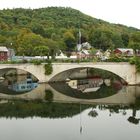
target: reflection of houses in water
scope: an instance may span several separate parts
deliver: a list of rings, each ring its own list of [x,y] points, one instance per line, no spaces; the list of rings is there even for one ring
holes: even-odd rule
[[[13,90],[17,92],[22,92],[29,91],[37,87],[38,85],[38,83],[33,81],[32,77],[29,75],[25,75],[23,76],[18,76],[16,82],[10,82],[9,80],[8,87],[8,88]]]
[[[86,79],[75,80],[71,80],[67,82],[70,87],[76,89],[77,89],[83,92],[94,92],[98,90],[103,83],[103,79],[99,77],[95,77]]]
[[[0,83],[4,81],[4,78],[2,77],[0,77]]]

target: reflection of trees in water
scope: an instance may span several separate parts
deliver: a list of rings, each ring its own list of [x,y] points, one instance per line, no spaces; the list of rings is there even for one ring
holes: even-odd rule
[[[136,118],[136,112],[137,112],[136,108],[133,107],[132,110],[132,116],[130,116],[127,120],[131,123],[135,124],[139,124],[140,118]]]
[[[9,75],[5,76],[5,81],[16,82],[24,81],[30,78],[31,79],[33,80],[31,81],[38,82],[38,79],[33,75],[29,73],[25,74],[17,75]]]
[[[13,117],[17,118],[21,118],[32,117],[37,116],[47,118],[59,118],[72,117],[80,113],[80,115],[82,111],[89,108],[91,109],[88,114],[90,116],[94,118],[96,117],[96,118],[100,115],[100,111],[108,110],[109,112],[109,117],[111,113],[112,114],[116,113],[119,114],[126,115],[127,111],[131,109],[132,111],[132,115],[128,118],[125,119],[134,124],[139,124],[140,118],[138,118],[136,117],[136,113],[139,109],[140,111],[140,106],[132,105],[134,106],[115,105],[94,105],[94,106],[82,104],[80,107],[79,104],[65,103],[50,103],[38,101],[9,101],[9,102],[4,104],[0,104],[0,117],[4,117],[9,118]],[[82,123],[80,123],[81,129],[82,127]]]
[[[140,119],[138,119],[132,116],[131,115],[128,119],[129,122],[135,124],[139,124]]]
[[[131,108],[129,106],[121,105],[100,105],[97,107],[101,110],[109,110],[110,115],[111,114],[116,113],[117,114],[121,113],[122,115],[126,115],[127,112],[125,111]]]
[[[15,93],[16,92],[9,89],[8,88],[7,86],[3,85],[0,84],[0,92],[4,94],[14,95]]]
[[[99,105],[92,107],[92,109],[88,114],[88,115],[93,117],[97,117],[99,113],[97,113],[96,109],[98,106],[99,110],[109,110],[109,116],[112,116],[110,115],[115,113],[118,114],[122,114],[124,117],[127,113],[127,110],[130,110],[131,108],[132,112],[132,116],[130,116],[127,120],[131,123],[135,124],[139,124],[140,118],[137,118],[136,116],[136,112],[140,110],[140,100],[137,100],[135,104],[129,106],[128,104],[128,106],[122,105]]]
[[[132,116],[130,116],[127,120],[131,123],[135,124],[139,124],[140,118],[136,118],[137,109],[138,110],[140,110],[140,99],[136,99],[136,103],[133,105],[131,105],[132,111]]]
[[[117,75],[111,72],[104,70],[96,68],[88,68],[88,77],[100,76],[101,78],[105,79],[109,79],[113,82],[115,80],[120,81],[122,84],[126,84],[126,82],[121,78]]]
[[[46,102],[44,103],[40,101],[12,101],[5,104],[0,104],[0,117],[12,118],[10,117],[21,118],[32,117],[36,116],[48,118],[60,118],[71,117],[77,114],[79,114],[79,104],[61,103],[48,103]],[[81,111],[82,111],[90,107],[90,105],[82,105]]]
[[[98,115],[97,111],[95,110],[93,110],[93,107],[92,110],[87,114],[92,117],[97,117]]]

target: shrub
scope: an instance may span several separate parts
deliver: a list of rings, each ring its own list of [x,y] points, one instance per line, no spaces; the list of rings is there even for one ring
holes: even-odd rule
[[[23,63],[28,63],[28,60],[24,59],[20,62]]]
[[[119,57],[115,57],[117,56],[113,57],[109,58],[111,59],[105,60],[108,62],[129,62],[129,58]]]
[[[33,60],[29,61],[35,65],[39,65],[43,62],[40,60],[34,59],[36,60]]]
[[[129,62],[130,64],[134,65],[135,63],[136,67],[137,72],[140,72],[140,61],[139,57],[134,56],[136,57],[131,58]]]
[[[130,57],[129,63],[133,65],[136,63],[136,59],[137,58],[133,57],[131,59]]]
[[[45,75],[49,75],[52,74],[53,70],[52,63],[50,61],[49,63],[44,65],[45,71]]]
[[[53,94],[51,90],[45,90],[45,100],[49,101],[50,102],[54,101],[53,100]]]

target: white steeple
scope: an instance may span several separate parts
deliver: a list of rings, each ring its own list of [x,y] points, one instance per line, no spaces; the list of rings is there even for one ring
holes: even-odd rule
[[[77,51],[80,51],[81,49],[81,45],[82,47],[81,42],[81,32],[79,28],[78,40],[77,49]]]

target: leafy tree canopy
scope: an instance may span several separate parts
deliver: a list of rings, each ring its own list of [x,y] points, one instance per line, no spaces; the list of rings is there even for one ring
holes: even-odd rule
[[[35,47],[42,46],[48,46],[49,50],[52,55],[60,49],[64,51],[69,50],[74,50],[78,41],[78,37],[79,27],[82,33],[82,37],[81,41],[84,42],[88,41],[96,48],[105,50],[109,48],[126,47],[132,47],[131,43],[137,43],[139,47],[140,39],[140,30],[122,25],[118,24],[111,24],[102,20],[91,17],[71,8],[57,7],[47,7],[49,8],[33,9],[24,9],[20,8],[14,9],[8,9],[0,10],[0,45],[5,45],[8,47],[14,48],[16,52],[16,55],[35,55],[33,51]]]

